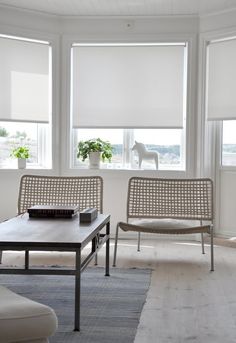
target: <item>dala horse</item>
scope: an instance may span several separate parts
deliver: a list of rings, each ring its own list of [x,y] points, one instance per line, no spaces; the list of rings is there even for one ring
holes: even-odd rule
[[[153,151],[148,151],[143,143],[138,143],[140,142],[135,141],[135,143],[133,147],[132,146],[132,151],[137,151],[139,159],[139,168],[141,168],[141,166],[143,159],[149,159],[147,160],[154,159],[156,165],[156,169],[158,169],[158,153]]]

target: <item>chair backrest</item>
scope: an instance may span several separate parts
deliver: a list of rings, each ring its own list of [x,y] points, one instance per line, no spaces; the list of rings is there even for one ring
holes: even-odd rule
[[[129,181],[127,205],[127,220],[130,218],[168,218],[179,219],[200,220],[213,221],[213,185],[212,180],[206,178],[184,179],[144,178],[146,177],[132,177]]]
[[[21,178],[18,201],[18,213],[20,214],[26,212],[28,208],[34,205],[79,205],[80,209],[81,210],[92,207],[97,209],[101,214],[103,210],[103,180],[100,176],[73,177],[49,176],[29,175],[25,175]]]

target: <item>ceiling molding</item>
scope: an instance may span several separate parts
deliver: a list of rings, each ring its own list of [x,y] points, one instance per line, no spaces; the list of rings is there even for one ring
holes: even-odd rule
[[[45,16],[60,19],[76,19],[87,18],[96,19],[100,18],[102,19],[111,18],[109,19],[124,18],[187,18],[196,17],[201,18],[219,15],[236,10],[236,1],[234,0],[229,1],[223,0],[205,0],[201,2],[200,0],[185,1],[181,0],[165,0],[165,2],[158,0],[126,0],[126,2],[119,1],[115,2],[110,0],[104,0],[100,1],[88,0],[84,2],[70,0],[58,1],[56,4],[55,0],[51,0],[36,2],[25,0],[20,1],[12,0],[0,0],[0,8],[18,11],[30,14]]]

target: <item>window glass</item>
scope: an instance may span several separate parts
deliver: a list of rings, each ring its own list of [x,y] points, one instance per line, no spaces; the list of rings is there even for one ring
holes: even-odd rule
[[[222,165],[227,166],[236,166],[236,120],[231,120],[227,121],[223,121],[223,126],[222,145]]]
[[[111,144],[113,149],[113,153],[111,163],[102,163],[102,167],[109,168],[121,168],[123,160],[122,161],[123,155],[123,129],[73,129],[73,140],[74,144],[73,149],[73,154],[72,158],[74,162],[74,166],[87,167],[88,165],[88,159],[83,162],[77,158],[77,147],[79,141],[84,141],[96,138],[100,138],[105,141],[109,141]]]
[[[134,129],[134,140],[140,142],[144,143],[148,151],[154,151],[158,153],[159,161],[159,169],[183,169],[184,165],[183,152],[182,131],[184,130],[178,129],[152,129],[146,130],[142,129]],[[153,160],[143,159],[142,168],[149,169],[153,167]],[[138,163],[138,158],[137,153],[135,159],[137,165]]]
[[[27,167],[51,167],[51,162],[50,144],[47,143],[49,139],[49,124],[24,123],[6,122],[0,122],[0,167],[5,168],[17,168],[17,159],[10,156],[12,151],[12,150],[20,146],[25,146],[29,148],[29,152],[30,156],[27,160]]]
[[[83,162],[77,158],[77,150],[78,142],[95,138],[100,138],[111,143],[113,148],[113,155],[110,163],[102,163],[101,167],[103,168],[120,169],[139,169],[139,159],[137,151],[133,151],[132,149],[136,141],[144,144],[148,152],[158,152],[159,164],[158,169],[175,170],[182,170],[185,168],[184,149],[185,142],[184,135],[185,130],[179,129],[73,129],[73,155],[72,157],[73,163],[72,167],[88,167],[88,160]],[[141,169],[156,169],[156,165],[154,159],[143,159]]]

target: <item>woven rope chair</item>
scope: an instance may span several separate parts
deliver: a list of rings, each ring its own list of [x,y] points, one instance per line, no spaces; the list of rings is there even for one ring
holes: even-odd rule
[[[134,231],[138,232],[138,252],[140,249],[140,233],[179,234],[201,233],[202,245],[202,253],[204,253],[204,240],[203,234],[208,233],[211,237],[211,271],[214,270],[213,241],[213,185],[212,180],[204,178],[194,179],[169,179],[153,178],[133,177],[129,180],[127,200],[127,222],[118,222],[116,230],[113,266],[116,266],[116,261],[118,237],[119,228],[125,231]]]
[[[103,182],[102,178],[97,176],[85,177],[72,177],[50,176],[24,175],[21,179],[19,192],[18,205],[18,214],[26,212],[28,208],[34,205],[61,205],[72,206],[79,205],[81,211],[88,207],[95,207],[101,214],[103,210]]]
[[[29,175],[25,175],[21,177],[18,200],[18,215],[26,212],[28,208],[34,205],[59,205],[72,206],[79,205],[80,211],[84,210],[86,208],[96,208],[101,214],[103,211],[103,180],[100,176],[73,177],[49,176]],[[26,259],[28,259],[27,253],[26,251]],[[1,261],[1,253],[0,255],[0,263]]]

